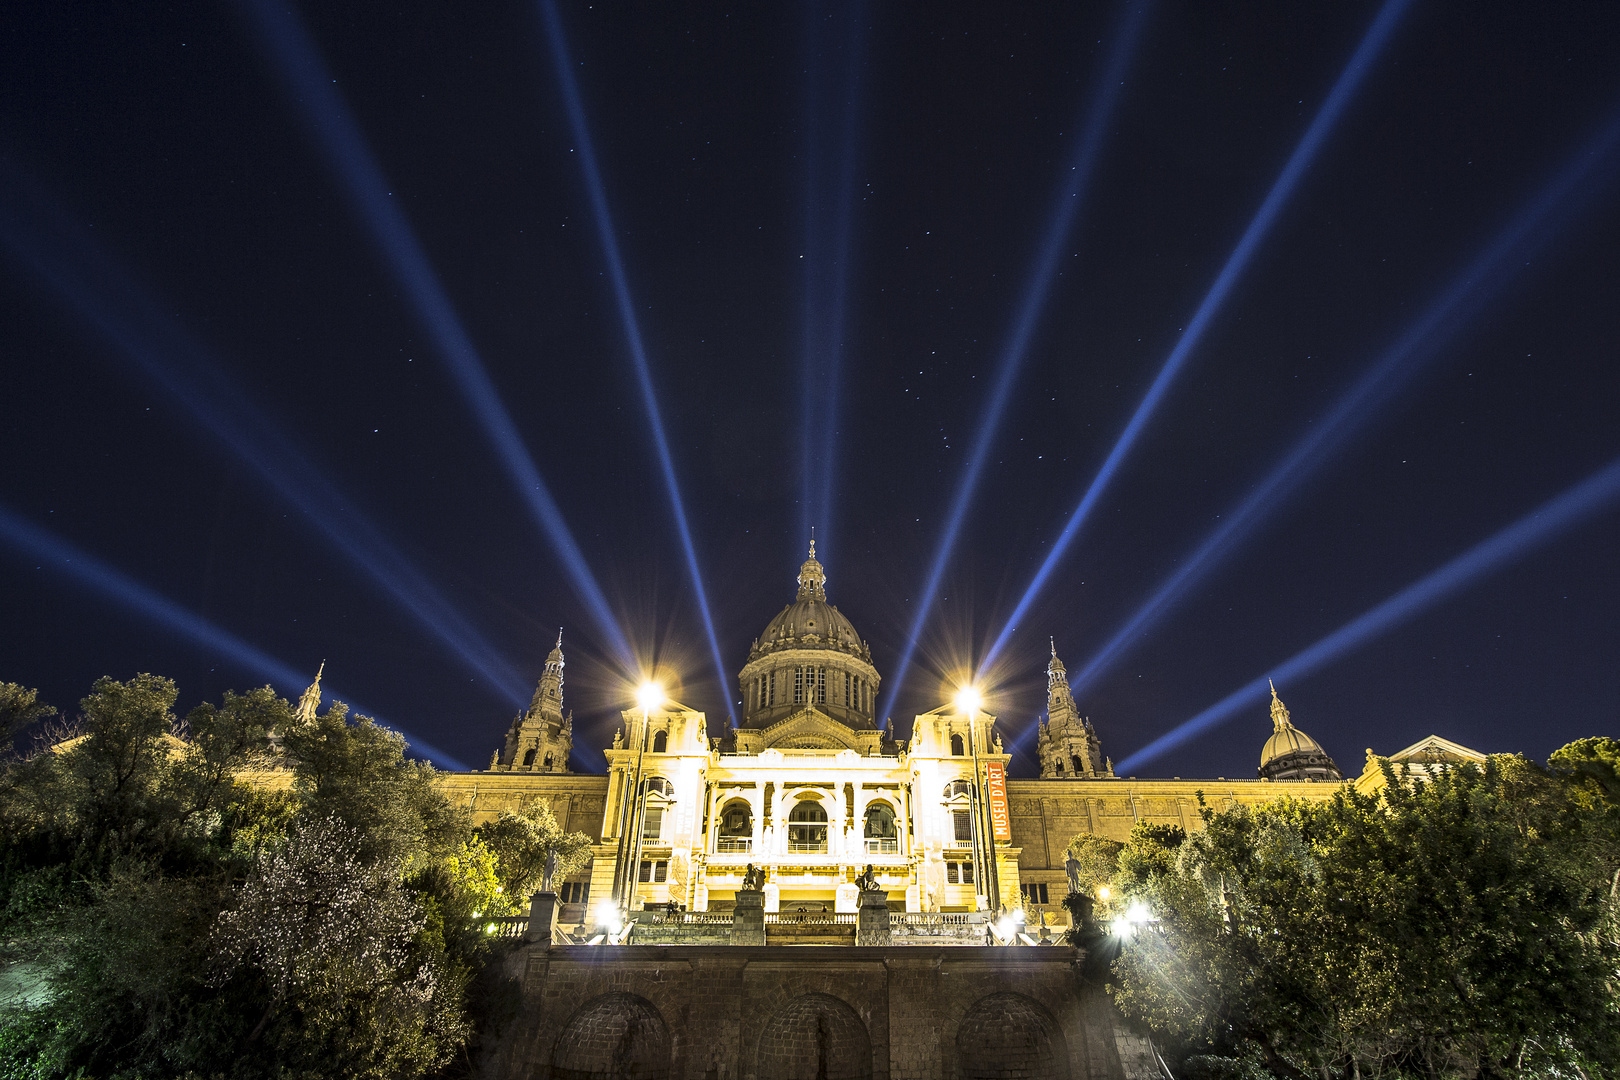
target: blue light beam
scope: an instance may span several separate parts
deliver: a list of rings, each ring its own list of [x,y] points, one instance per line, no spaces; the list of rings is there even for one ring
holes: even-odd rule
[[[522,706],[529,698],[526,680],[336,486],[223,374],[223,366],[93,240],[13,162],[0,155],[0,244],[51,288],[54,297],[80,326],[89,326],[163,390],[166,401],[177,404],[268,484],[276,494],[303,513],[312,525],[469,668],[509,701]]]
[[[1227,555],[1283,505],[1285,500],[1407,384],[1528,265],[1530,257],[1550,242],[1574,214],[1568,205],[1586,181],[1613,182],[1613,167],[1601,168],[1620,142],[1620,117],[1618,113],[1542,188],[1447,286],[1428,309],[1283,457],[1238,506],[1222,515],[1222,522],[1070,681],[1073,692],[1079,696]]]
[[[1412,0],[1386,0],[1211,286],[1134,413],[987,654],[983,665],[988,668],[1006,645],[1114,477],[1121,464],[1258,249],[1387,42]]]
[[[553,0],[542,0],[541,9],[559,85],[563,94],[599,238],[609,270],[621,322],[635,370],[690,577],[711,650],[717,676],[732,728],[737,726],[735,707],[711,612],[650,369],[608,203],[606,189],[600,172],[560,18]]]
[[[1036,252],[1023,301],[1016,311],[998,361],[997,376],[957,490],[905,643],[878,715],[886,718],[896,703],[965,517],[1034,332],[1049,298],[1058,265],[1093,176],[1097,160],[1149,7],[1145,1],[1126,3],[1111,50],[1091,90],[1088,110],[1046,224],[1045,239]]]
[[[257,30],[301,109],[303,118],[343,184],[352,205],[380,247],[385,265],[403,290],[447,363],[455,382],[521,497],[549,542],[602,637],[607,641],[627,678],[640,675],[635,653],[496,389],[481,358],[403,212],[393,200],[391,191],[355,120],[296,12],[272,0],[238,0]]]
[[[310,676],[307,672],[302,675],[291,666],[159,594],[0,505],[0,535],[18,549],[56,571],[77,580],[134,613],[165,628],[203,649],[209,655],[224,657],[236,665],[297,692]],[[467,765],[397,727],[388,725],[405,736],[417,755],[436,759],[452,770],[467,771]],[[375,712],[353,705],[356,712],[377,718]]]
[[[815,524],[821,526],[822,559],[835,549],[836,533],[833,491],[838,462],[840,403],[854,212],[854,183],[864,34],[865,4],[852,0],[845,12],[849,25],[844,47],[843,98],[839,126],[841,146],[836,175],[832,180],[832,228],[827,230],[822,219],[823,193],[821,99],[817,46],[826,20],[818,3],[806,4],[809,85],[807,94],[803,357],[802,464],[803,482],[801,540]]]
[[[1127,757],[1115,770],[1125,775],[1204,732],[1263,698],[1269,680],[1295,682],[1420,614],[1487,575],[1494,572],[1620,501],[1620,458],[1598,472],[1270,670]]]

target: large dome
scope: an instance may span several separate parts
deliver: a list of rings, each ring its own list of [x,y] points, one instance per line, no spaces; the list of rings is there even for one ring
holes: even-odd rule
[[[1341,780],[1342,776],[1331,758],[1313,738],[1293,725],[1288,709],[1281,701],[1273,684],[1271,710],[1274,729],[1262,750],[1259,774],[1263,779],[1282,780]]]
[[[879,676],[871,666],[871,652],[848,618],[826,600],[826,573],[816,557],[812,541],[809,555],[797,574],[797,596],[772,619],[754,643],[740,677],[745,727],[765,727],[809,704],[853,728],[873,728],[871,716]]]

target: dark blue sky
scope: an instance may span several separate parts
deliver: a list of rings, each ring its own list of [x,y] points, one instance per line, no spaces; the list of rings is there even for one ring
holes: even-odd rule
[[[95,677],[151,670],[179,680],[183,707],[273,676],[153,621],[17,539],[22,521],[72,545],[300,673],[326,660],[330,688],[465,764],[485,762],[563,625],[580,766],[594,768],[629,693],[611,641],[496,453],[425,312],[352,199],[246,3],[127,7],[20,2],[0,15],[0,340],[6,403],[0,433],[0,673],[69,712]],[[1042,708],[1048,634],[1075,673],[1549,184],[1588,164],[1463,298],[1291,489],[1079,697],[1117,761],[1613,461],[1620,450],[1620,169],[1595,140],[1620,111],[1620,9],[1604,5],[1416,4],[1404,12],[998,662],[989,706],[1016,735]],[[888,688],[1036,257],[1125,10],[1118,5],[710,6],[563,4],[559,10],[728,678],[791,591],[812,516],[832,598],[869,640]],[[718,728],[727,715],[538,7],[352,3],[297,11],[524,445],[630,643]],[[1058,265],[893,715],[902,734],[995,639],[1381,7],[1163,3],[1148,10]],[[1281,690],[1297,721],[1349,770],[1433,732],[1485,751],[1547,752],[1620,721],[1620,518],[1612,501],[1543,545]],[[1144,766],[1143,775],[1251,776],[1270,724],[1259,696],[1250,709]]]

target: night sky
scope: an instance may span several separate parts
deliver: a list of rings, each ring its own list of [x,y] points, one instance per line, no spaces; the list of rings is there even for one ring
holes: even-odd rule
[[[484,766],[563,629],[578,769],[597,770],[632,685],[615,633],[719,734],[751,641],[792,594],[812,523],[831,598],[870,642],[899,734],[981,662],[1089,488],[1089,511],[984,679],[1008,737],[1030,733],[1043,706],[1048,636],[1075,675],[1299,445],[1314,446],[1111,662],[1076,693],[1117,762],[1607,467],[1620,455],[1620,5],[1580,4],[737,5],[563,4],[555,8],[590,143],[578,138],[542,5],[237,2],[233,4],[9,3],[0,17],[0,679],[27,684],[69,714],[97,676],[152,671],[178,680],[182,708],[269,681],[293,698],[324,659],[328,692],[403,730],[439,765]],[[1433,732],[1480,750],[1546,754],[1571,739],[1620,730],[1620,487],[1608,475],[1570,515],[1279,687],[1295,718],[1348,772]],[[1265,693],[1255,691],[1194,737],[1131,765],[1141,776],[1252,777],[1270,727]],[[728,680],[720,683],[626,325],[632,314]],[[897,671],[976,448],[984,453],[907,673]],[[1092,483],[1204,304],[1195,338],[1101,487]],[[1262,229],[1250,227],[1338,84],[1348,88]],[[579,552],[567,558],[516,478],[530,459]],[[616,255],[603,248],[597,208],[609,211]],[[1246,229],[1256,240],[1223,280]]]

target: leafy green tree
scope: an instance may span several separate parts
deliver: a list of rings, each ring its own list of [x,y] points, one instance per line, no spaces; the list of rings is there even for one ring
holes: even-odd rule
[[[515,899],[524,898],[543,888],[548,888],[581,868],[589,860],[592,841],[582,832],[566,832],[548,808],[536,804],[519,814],[504,811],[497,820],[479,828],[479,835],[495,854],[505,893]]]
[[[1071,839],[1065,851],[1065,864],[1070,856],[1079,864],[1078,875],[1080,891],[1096,896],[1100,888],[1111,885],[1119,870],[1118,861],[1123,845],[1117,841],[1089,833],[1080,833]]]
[[[1463,764],[1423,780],[1389,772],[1382,798],[1343,789],[1327,804],[1290,801],[1205,814],[1206,829],[1169,850],[1145,837],[1139,860],[1128,845],[1120,860],[1141,867],[1127,887],[1157,913],[1158,923],[1121,945],[1115,993],[1125,1011],[1184,1047],[1257,1062],[1270,1072],[1288,1077],[1377,1075],[1488,1076],[1611,1070],[1620,1057],[1620,1006],[1614,979],[1620,959],[1607,874],[1620,832],[1573,798],[1571,784],[1516,757],[1493,757],[1483,769]]]
[[[56,709],[37,700],[37,691],[14,683],[0,682],[0,741],[8,747],[25,729],[38,720],[56,714]]]

